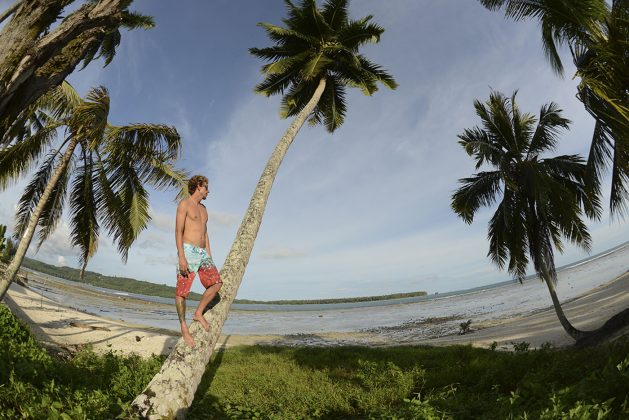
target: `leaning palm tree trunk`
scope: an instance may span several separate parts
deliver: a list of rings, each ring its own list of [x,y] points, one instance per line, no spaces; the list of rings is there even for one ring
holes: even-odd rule
[[[58,166],[50,179],[31,216],[25,231],[19,243],[16,253],[7,268],[5,272],[0,275],[0,302],[3,298],[10,285],[14,280],[30,244],[38,223],[41,214],[49,198],[59,179],[66,169],[78,142],[77,136],[73,136]]]
[[[545,282],[549,290],[556,314],[562,326],[568,335],[569,334],[574,340],[578,340],[588,335],[588,332],[579,330],[573,326],[567,318],[563,311],[563,309],[559,300],[555,289],[554,282],[547,270],[544,270],[542,274]]]
[[[222,268],[221,273],[224,282],[221,291],[221,300],[212,310],[209,319],[210,331],[206,333],[198,323],[193,323],[190,329],[196,343],[195,348],[190,348],[181,339],[177,344],[157,375],[152,380],[143,392],[132,402],[133,410],[144,418],[182,418],[193,401],[194,395],[204,373],[219,337],[223,326],[244,274],[262,219],[267,200],[280,165],[289,147],[307,118],[315,108],[325,88],[326,80],[322,78],[312,97],[290,125],[273,152],[261,176],[239,229],[235,240]]]

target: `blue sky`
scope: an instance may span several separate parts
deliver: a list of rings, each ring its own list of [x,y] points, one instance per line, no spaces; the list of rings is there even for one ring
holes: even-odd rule
[[[350,91],[346,123],[331,136],[323,127],[303,127],[280,169],[238,297],[252,299],[315,298],[372,295],[425,290],[432,294],[507,280],[509,274],[500,271],[487,260],[486,228],[493,209],[482,210],[470,227],[450,211],[450,199],[459,179],[475,172],[472,161],[458,144],[457,134],[479,123],[473,108],[473,99],[487,100],[491,88],[510,95],[517,88],[520,109],[537,114],[543,103],[556,101],[573,122],[555,154],[587,154],[593,123],[576,98],[571,60],[565,55],[566,77],[553,75],[541,49],[539,27],[534,23],[515,23],[484,9],[477,1],[355,0],[349,4],[353,18],[371,14],[386,30],[379,44],[368,46],[362,52],[393,74],[400,86],[396,91],[382,90],[370,97]],[[257,22],[280,23],[286,11],[281,0],[194,1],[186,2],[135,0],[132,9],[154,16],[157,26],[154,30],[125,32],[115,60],[106,69],[97,61],[68,79],[83,94],[96,85],[106,85],[111,95],[111,121],[116,124],[151,122],[175,125],[183,138],[183,156],[178,165],[192,172],[209,176],[211,193],[205,201],[210,217],[208,226],[214,259],[220,267],[230,247],[262,168],[289,122],[279,118],[279,97],[267,98],[253,93],[253,87],[262,80],[260,61],[248,53],[248,48],[271,45]],[[175,192],[156,192],[151,195],[153,222],[133,246],[125,266],[108,238],[102,236],[98,253],[90,263],[88,270],[174,285],[176,254],[174,239]],[[55,264],[77,266],[77,253],[68,242],[69,226],[64,223],[34,257]],[[610,219],[606,212],[600,222],[590,224],[595,254],[629,239],[629,223]],[[0,223],[10,224],[24,181],[0,194]],[[587,253],[569,246],[556,262],[561,265],[587,257]],[[11,2],[2,0],[3,9]],[[199,283],[192,290],[202,291]]]

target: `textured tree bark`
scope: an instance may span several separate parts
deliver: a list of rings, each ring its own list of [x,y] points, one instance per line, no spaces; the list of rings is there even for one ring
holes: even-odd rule
[[[19,243],[16,253],[5,271],[0,277],[0,300],[1,302],[10,285],[14,280],[21,264],[30,244],[38,223],[39,218],[43,210],[52,191],[63,173],[66,169],[69,161],[79,141],[75,136],[70,142],[62,158],[49,181],[40,199],[31,216],[27,227]]]
[[[90,48],[100,43],[105,35],[118,27],[121,20],[121,13],[125,5],[123,0],[102,0],[96,3],[87,3],[71,14],[52,31],[47,32],[51,24],[55,22],[64,8],[75,0],[23,0],[14,11],[12,17],[0,33],[0,135],[19,113],[51,88],[60,84],[86,56]]]
[[[180,339],[157,375],[151,381],[142,394],[137,397],[132,404],[134,411],[142,417],[151,419],[172,418],[183,418],[194,397],[197,388],[205,371],[243,277],[262,219],[267,200],[280,165],[296,135],[316,106],[325,88],[326,80],[322,78],[313,96],[303,109],[294,119],[279,142],[269,160],[260,178],[238,232],[235,240],[222,268],[221,273],[224,282],[220,292],[221,300],[212,310],[207,312],[205,316],[210,325],[210,332],[205,332],[198,323],[193,323],[190,329],[197,346],[191,349]]]

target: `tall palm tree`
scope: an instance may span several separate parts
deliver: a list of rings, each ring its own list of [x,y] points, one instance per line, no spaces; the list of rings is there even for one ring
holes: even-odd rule
[[[267,77],[256,88],[256,92],[268,95],[283,94],[281,110],[283,117],[295,116],[272,154],[261,176],[234,242],[221,271],[224,283],[221,292],[221,302],[211,310],[210,332],[206,333],[193,324],[191,331],[197,345],[193,350],[180,342],[175,348],[160,371],[133,404],[135,409],[144,416],[153,415],[160,416],[184,413],[193,400],[194,394],[209,360],[245,271],[262,218],[266,203],[279,167],[291,143],[306,120],[315,125],[321,123],[332,133],[343,123],[346,111],[345,90],[347,86],[360,88],[366,95],[374,94],[379,83],[392,89],[397,87],[393,77],[359,53],[359,48],[365,44],[378,42],[384,29],[371,22],[372,15],[355,21],[348,18],[348,0],[327,0],[319,10],[314,0],[302,0],[298,6],[286,0],[288,17],[283,19],[284,27],[264,23],[260,23],[275,45],[267,48],[251,48],[250,53],[270,62],[261,68]]]
[[[576,340],[587,334],[575,328],[565,316],[555,290],[557,279],[554,258],[554,249],[562,252],[564,239],[589,251],[591,240],[587,227],[582,219],[583,213],[592,218],[600,218],[600,204],[597,197],[589,193],[584,184],[587,169],[584,160],[576,155],[565,155],[552,158],[541,158],[542,153],[555,150],[560,130],[569,128],[570,121],[561,116],[561,110],[553,103],[542,106],[538,120],[531,114],[520,112],[515,101],[516,94],[509,98],[493,91],[485,105],[476,99],[474,104],[483,126],[465,130],[459,137],[461,146],[476,162],[477,170],[486,164],[494,170],[479,172],[472,177],[459,180],[462,185],[452,196],[452,209],[469,225],[479,208],[500,201],[488,227],[489,257],[501,269],[508,264],[508,271],[522,282],[530,260],[533,264],[536,274],[546,283],[557,315],[565,331]]]
[[[542,43],[552,68],[559,74],[563,74],[563,66],[558,52],[559,46],[565,45],[569,46],[576,69],[575,77],[580,77],[577,95],[596,122],[588,159],[588,185],[595,193],[600,194],[601,176],[611,167],[611,189],[609,207],[612,215],[624,215],[628,209],[629,196],[629,0],[612,0],[610,8],[606,0],[480,0],[483,5],[491,10],[504,9],[506,15],[516,20],[535,19],[539,21],[542,31]]]
[[[136,124],[124,126],[115,126],[108,123],[109,99],[107,90],[103,87],[93,88],[83,100],[70,85],[64,82],[22,113],[9,139],[3,139],[8,146],[0,151],[0,188],[5,189],[11,181],[27,173],[36,164],[40,165],[19,201],[15,236],[20,240],[15,256],[0,279],[0,299],[2,299],[21,264],[35,232],[39,227],[39,246],[51,235],[60,220],[67,200],[70,207],[71,243],[80,249],[80,262],[83,270],[97,249],[101,225],[117,244],[118,249],[125,261],[130,247],[141,231],[145,229],[149,220],[147,184],[159,189],[182,186],[186,175],[172,166],[181,149],[181,139],[175,128],[157,124]],[[62,139],[56,136],[63,132]]]

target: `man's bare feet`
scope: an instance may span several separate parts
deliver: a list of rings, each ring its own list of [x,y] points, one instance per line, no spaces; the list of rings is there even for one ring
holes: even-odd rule
[[[193,317],[193,320],[198,322],[201,323],[202,326],[206,332],[208,332],[210,328],[209,324],[202,315],[195,313]]]
[[[195,347],[196,344],[193,338],[189,332],[184,332],[183,334],[182,332],[182,337],[187,345],[191,347]]]

